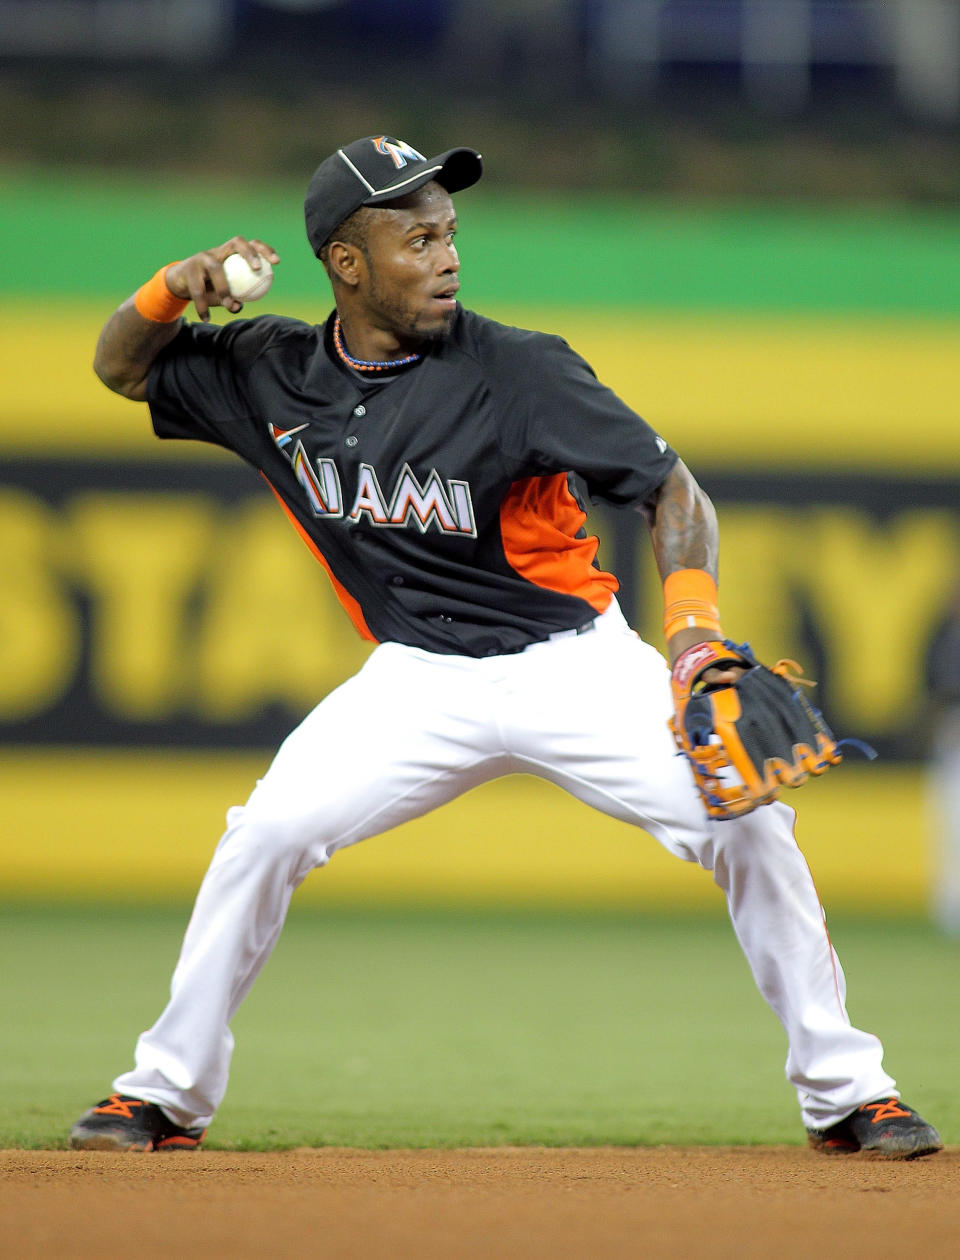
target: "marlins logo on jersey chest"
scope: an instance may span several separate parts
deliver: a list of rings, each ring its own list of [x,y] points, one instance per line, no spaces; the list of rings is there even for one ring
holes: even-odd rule
[[[444,534],[476,538],[476,523],[469,482],[462,479],[444,479],[434,466],[421,481],[406,461],[386,491],[374,464],[364,462],[359,465],[355,487],[348,484],[346,474],[332,457],[309,455],[299,434],[310,427],[307,423],[285,431],[269,423],[270,436],[292,466],[296,479],[304,491],[312,514],[318,519],[364,520],[379,528],[404,528],[412,526],[424,533],[433,528]]]

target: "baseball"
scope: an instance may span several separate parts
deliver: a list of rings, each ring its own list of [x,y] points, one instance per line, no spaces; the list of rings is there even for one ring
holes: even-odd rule
[[[261,257],[261,268],[256,272],[240,254],[235,253],[228,256],[222,263],[231,295],[240,302],[248,302],[260,299],[267,293],[273,283],[273,269],[268,259]]]

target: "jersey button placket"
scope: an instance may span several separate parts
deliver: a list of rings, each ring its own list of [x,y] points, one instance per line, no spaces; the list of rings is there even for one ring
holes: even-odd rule
[[[362,419],[366,414],[366,408],[364,404],[360,403],[353,408],[351,413],[353,417]],[[359,437],[355,434],[350,434],[344,438],[344,445],[352,449],[358,445]]]

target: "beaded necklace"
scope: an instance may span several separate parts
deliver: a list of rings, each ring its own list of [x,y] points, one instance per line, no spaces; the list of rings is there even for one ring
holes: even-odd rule
[[[365,372],[379,372],[395,369],[419,361],[422,357],[422,353],[413,353],[398,359],[383,361],[367,361],[354,358],[347,352],[343,344],[340,318],[337,314],[333,328],[333,338],[336,351],[342,361],[355,370]]]

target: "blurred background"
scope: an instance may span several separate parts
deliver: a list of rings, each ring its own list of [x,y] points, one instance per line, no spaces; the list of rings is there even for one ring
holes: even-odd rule
[[[316,164],[342,142],[386,131],[429,153],[465,143],[484,152],[485,181],[459,198],[464,303],[501,320],[561,332],[680,452],[720,508],[724,627],[765,657],[795,656],[819,683],[818,700],[838,735],[869,740],[880,760],[849,764],[797,794],[801,839],[828,905],[908,915],[933,913],[935,889],[940,920],[960,929],[960,876],[948,876],[950,814],[956,811],[960,538],[960,5],[950,0],[65,0],[0,0],[0,226],[6,247],[0,278],[0,342],[6,366],[0,412],[0,887],[7,902],[189,900],[233,804],[244,799],[284,733],[366,655],[320,574],[252,473],[215,452],[154,441],[144,408],[108,395],[89,369],[97,333],[109,312],[162,264],[241,233],[270,240],[284,259],[264,309],[321,321],[330,293],[302,233],[302,193]],[[508,779],[340,858],[297,895],[330,904],[542,905],[693,910],[719,906],[709,879],[660,853],[653,842],[530,779]],[[659,585],[633,513],[596,511],[605,561],[621,574],[623,607],[646,638],[661,646]]]

